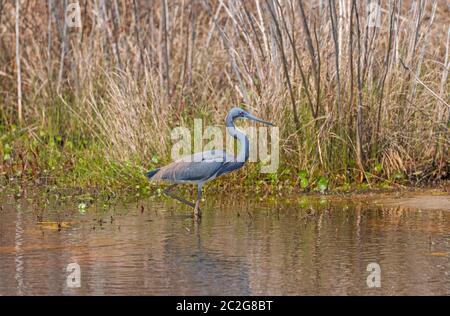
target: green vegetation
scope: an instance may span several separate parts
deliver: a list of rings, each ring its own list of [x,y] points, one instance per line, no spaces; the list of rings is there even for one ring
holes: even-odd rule
[[[170,131],[177,126],[192,127],[193,118],[203,118],[204,124],[222,126],[226,112],[234,105],[241,105],[257,116],[271,120],[280,127],[280,167],[276,174],[261,174],[259,164],[250,164],[243,170],[214,182],[211,187],[246,189],[262,193],[299,190],[319,193],[427,184],[448,180],[450,172],[450,114],[448,80],[450,41],[448,8],[440,2],[393,1],[382,10],[380,27],[369,27],[363,1],[323,1],[321,6],[313,6],[308,2],[270,1],[227,3],[116,0],[97,3],[88,1],[83,9],[82,28],[64,28],[64,1],[32,2],[20,8],[20,16],[16,19],[13,3],[1,1],[0,18],[0,137],[0,186],[22,185],[45,186],[110,194],[118,192],[145,195],[158,189],[145,181],[144,171],[169,162],[171,146]],[[16,38],[19,44],[18,50],[12,51]]]
[[[161,193],[159,186],[150,184],[144,176],[144,172],[169,161],[160,161],[155,155],[144,164],[137,160],[129,160],[122,162],[115,161],[104,155],[104,149],[95,142],[87,140],[81,137],[62,137],[58,135],[51,135],[42,131],[31,134],[14,126],[9,130],[2,129],[2,134],[0,142],[0,150],[2,162],[0,172],[0,187],[14,186],[23,187],[32,187],[37,186],[55,192],[67,192],[71,194],[81,195],[86,193],[108,197],[118,195],[125,195],[137,197],[143,197],[153,193]],[[399,172],[394,174],[391,178],[383,178],[367,173],[366,177],[371,182],[338,182],[341,177],[324,174],[312,174],[302,169],[296,174],[289,168],[284,165],[280,167],[278,173],[266,174],[261,174],[259,164],[249,163],[245,168],[237,173],[216,180],[207,187],[214,189],[238,190],[251,191],[262,195],[294,192],[298,191],[324,193],[332,191],[339,192],[359,191],[367,189],[386,188],[390,189],[409,184],[404,175]],[[79,206],[81,212],[85,207]]]

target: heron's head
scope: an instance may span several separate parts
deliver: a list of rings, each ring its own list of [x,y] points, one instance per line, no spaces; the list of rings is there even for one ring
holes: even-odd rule
[[[267,125],[274,126],[274,124],[260,119],[238,107],[234,107],[229,111],[227,116],[227,120],[234,121],[232,120],[240,118],[242,119],[246,119],[262,123]]]

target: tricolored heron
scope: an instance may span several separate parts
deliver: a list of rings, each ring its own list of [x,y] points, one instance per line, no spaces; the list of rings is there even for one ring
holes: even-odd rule
[[[223,150],[212,150],[194,154],[181,159],[161,168],[150,171],[145,175],[152,181],[158,181],[163,180],[173,184],[162,192],[173,198],[194,208],[194,217],[198,219],[201,215],[199,204],[201,197],[203,184],[221,175],[229,173],[242,167],[249,157],[249,141],[246,135],[234,126],[234,120],[239,118],[251,120],[273,126],[274,124],[260,119],[239,108],[235,107],[230,110],[226,117],[226,126],[229,134],[240,141],[240,147],[237,156],[231,155]],[[171,193],[172,190],[176,185],[185,183],[197,184],[197,198],[195,204],[184,199],[176,196]]]

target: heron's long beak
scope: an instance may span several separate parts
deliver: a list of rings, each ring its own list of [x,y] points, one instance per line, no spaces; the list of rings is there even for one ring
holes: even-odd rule
[[[268,125],[272,126],[276,126],[273,123],[262,120],[252,115],[253,114],[246,113],[245,118]]]

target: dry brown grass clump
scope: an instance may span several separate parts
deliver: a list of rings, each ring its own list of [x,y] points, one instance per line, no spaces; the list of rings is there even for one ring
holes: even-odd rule
[[[125,160],[138,157],[143,163],[153,155],[168,157],[170,150],[170,129],[177,125],[189,125],[193,117],[204,117],[211,123],[221,124],[230,106],[243,103],[251,111],[262,117],[269,117],[281,127],[283,164],[296,170],[324,171],[347,178],[364,179],[364,171],[388,177],[400,172],[418,180],[448,178],[450,106],[448,81],[450,40],[450,9],[443,0],[405,0],[371,1],[382,8],[378,23],[375,13],[367,9],[366,1],[346,0],[295,1],[289,0],[221,1],[191,0],[172,1],[116,0],[80,1],[82,28],[65,27],[63,11],[70,1],[0,1],[0,122],[6,126],[16,121],[23,125],[49,127],[66,135],[79,130],[103,144],[105,152],[114,159]],[[15,49],[18,40],[20,50]]]

